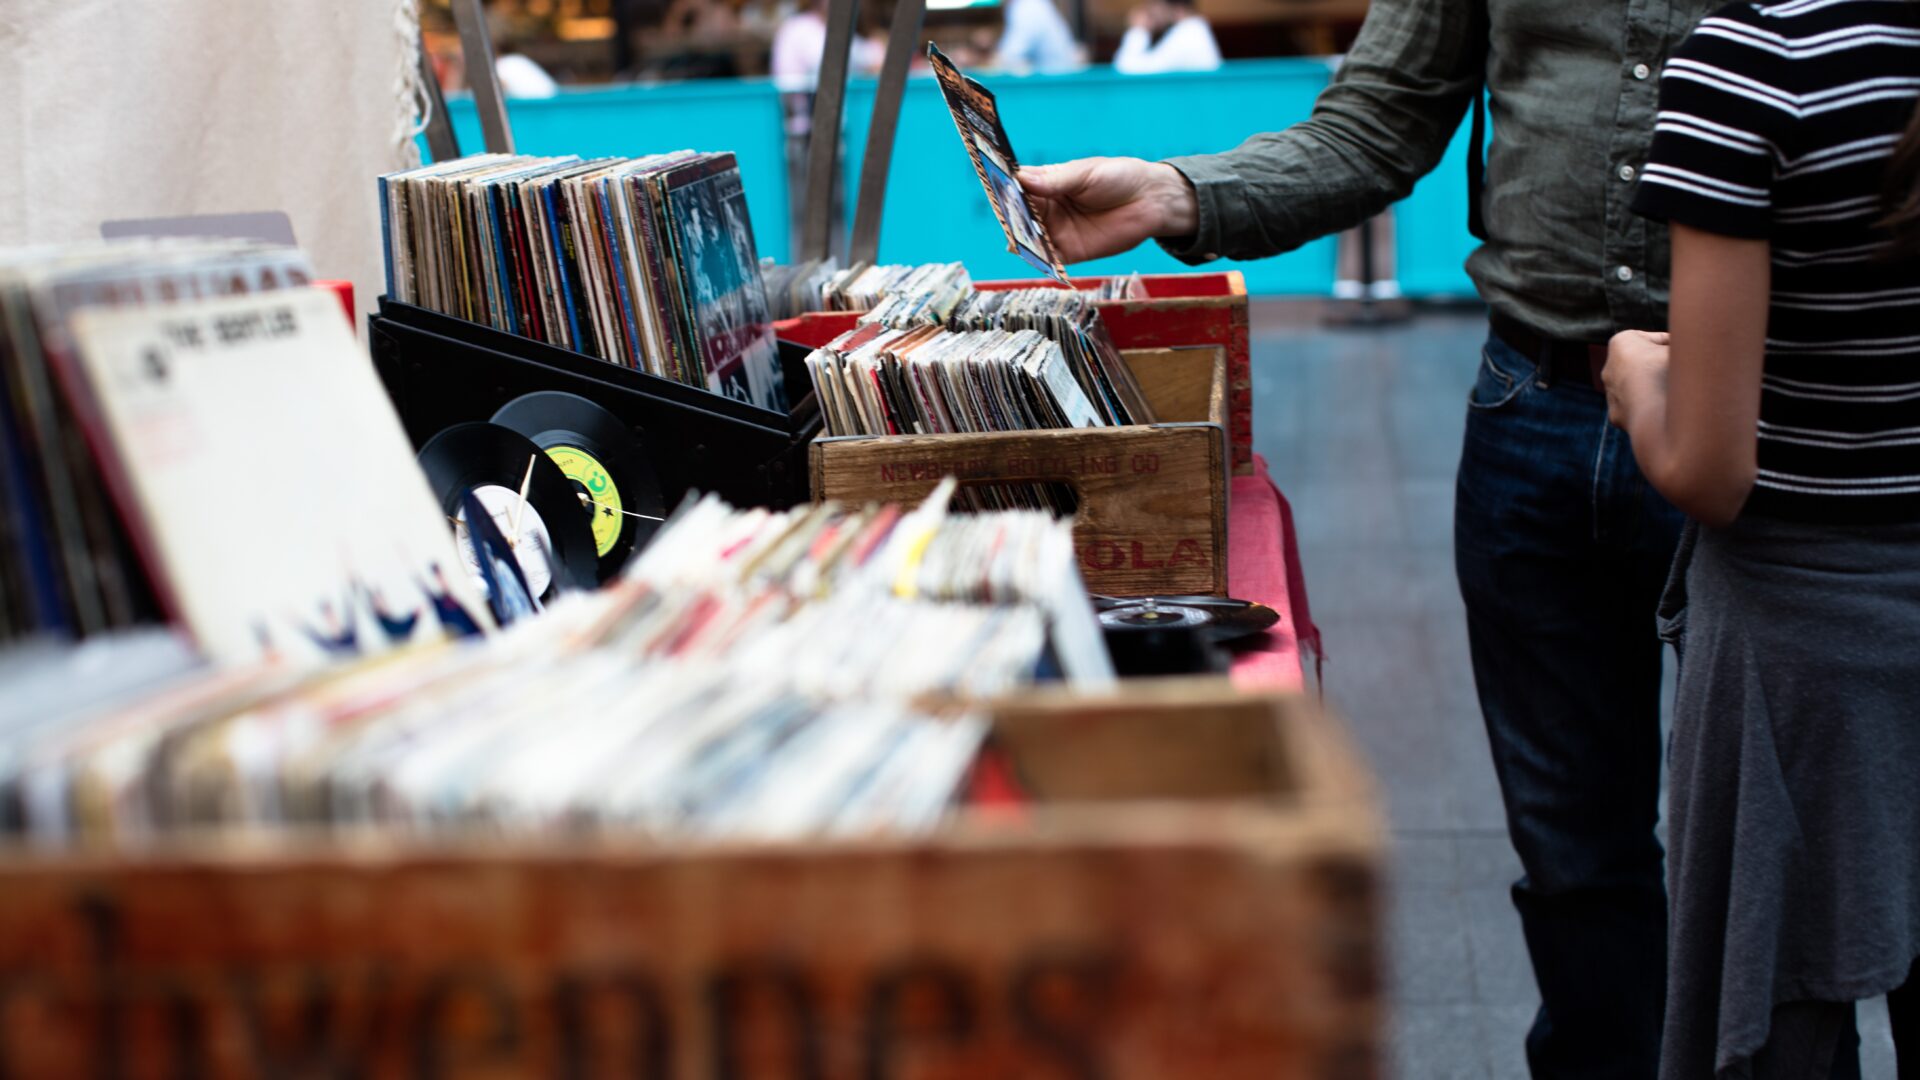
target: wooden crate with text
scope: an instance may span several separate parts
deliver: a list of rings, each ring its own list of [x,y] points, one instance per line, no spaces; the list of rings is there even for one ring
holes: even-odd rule
[[[924,498],[947,475],[957,476],[963,485],[1032,481],[1070,484],[1076,494],[1075,545],[1081,570],[1091,591],[1112,595],[1227,594],[1228,448],[1224,433],[1227,368],[1224,348],[1211,347],[1122,351],[1161,423],[1119,427],[966,434],[821,437],[811,445],[810,489],[815,500],[914,502]]]
[[[1238,270],[1142,276],[1147,299],[1106,301],[1098,305],[1118,347],[1124,350],[1209,345],[1219,345],[1226,351],[1226,426],[1235,474],[1250,474],[1252,467],[1250,348],[1248,301],[1244,278]],[[780,338],[817,347],[855,325],[859,313],[813,313],[775,324]],[[977,288],[987,290],[1054,286],[1045,279],[979,282]],[[1108,279],[1075,278],[1076,284],[1086,288]]]
[[[1100,700],[1040,693],[997,709],[993,742],[1026,789],[1021,805],[967,809],[926,837],[726,845],[622,838],[458,843],[314,836],[299,840],[214,836],[136,855],[0,856],[0,1075],[28,1077],[633,1077],[657,1080],[1053,1077],[1111,1080],[1365,1080],[1381,1075],[1381,826],[1373,792],[1343,732],[1304,698],[1236,695],[1223,681],[1158,680]]]

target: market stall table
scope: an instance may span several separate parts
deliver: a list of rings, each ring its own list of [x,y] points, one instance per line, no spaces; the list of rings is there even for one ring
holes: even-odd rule
[[[1321,654],[1319,633],[1311,618],[1290,506],[1271,480],[1265,459],[1255,454],[1252,474],[1231,478],[1228,588],[1232,597],[1264,603],[1280,614],[1279,622],[1260,638],[1237,649],[1230,672],[1235,685],[1244,690],[1298,690],[1304,686],[1304,661],[1310,652],[1317,664]]]

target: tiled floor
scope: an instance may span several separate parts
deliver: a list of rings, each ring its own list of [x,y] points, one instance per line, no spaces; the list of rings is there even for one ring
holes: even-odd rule
[[[1453,477],[1484,321],[1474,314],[1428,314],[1386,329],[1326,329],[1290,308],[1255,308],[1253,358],[1256,446],[1294,507],[1314,614],[1326,637],[1326,694],[1352,725],[1382,783],[1394,829],[1390,931],[1393,1075],[1410,1080],[1505,1080],[1527,1076],[1522,1041],[1538,1000],[1507,888],[1520,870],[1510,848],[1474,694],[1451,551]],[[1876,1002],[1861,1011],[1864,1075],[1870,1080],[1894,1077],[1883,1006]]]

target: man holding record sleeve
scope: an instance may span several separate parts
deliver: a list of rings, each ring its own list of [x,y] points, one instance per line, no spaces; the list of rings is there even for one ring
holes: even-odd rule
[[[1472,228],[1486,240],[1466,264],[1492,314],[1471,400],[1456,492],[1456,568],[1466,608],[1477,687],[1513,841],[1525,871],[1513,889],[1542,1002],[1526,1044],[1534,1077],[1646,1078],[1655,1075],[1664,1003],[1665,913],[1662,849],[1655,835],[1662,748],[1659,726],[1661,663],[1655,611],[1681,519],[1644,481],[1622,432],[1609,426],[1598,374],[1615,331],[1666,327],[1668,243],[1664,228],[1632,214],[1628,204],[1652,135],[1660,70],[1669,53],[1719,0],[1619,0],[1610,4],[1522,0],[1374,0],[1356,43],[1307,120],[1222,153],[1168,159],[1090,158],[1020,172],[1066,262],[1123,252],[1151,237],[1186,262],[1267,257],[1358,224],[1407,194],[1440,160],[1461,122],[1485,92],[1493,133],[1482,176],[1474,153]]]

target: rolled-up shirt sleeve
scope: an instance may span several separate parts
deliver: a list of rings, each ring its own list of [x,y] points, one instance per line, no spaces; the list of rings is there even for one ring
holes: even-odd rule
[[[1486,0],[1374,0],[1359,37],[1307,119],[1282,131],[1255,135],[1230,152],[1167,158],[1194,186],[1199,219],[1193,236],[1160,241],[1167,252],[1190,264],[1221,257],[1249,260],[1288,251],[1326,234],[1354,226],[1409,194],[1415,182],[1438,164],[1483,78],[1487,46]]]

